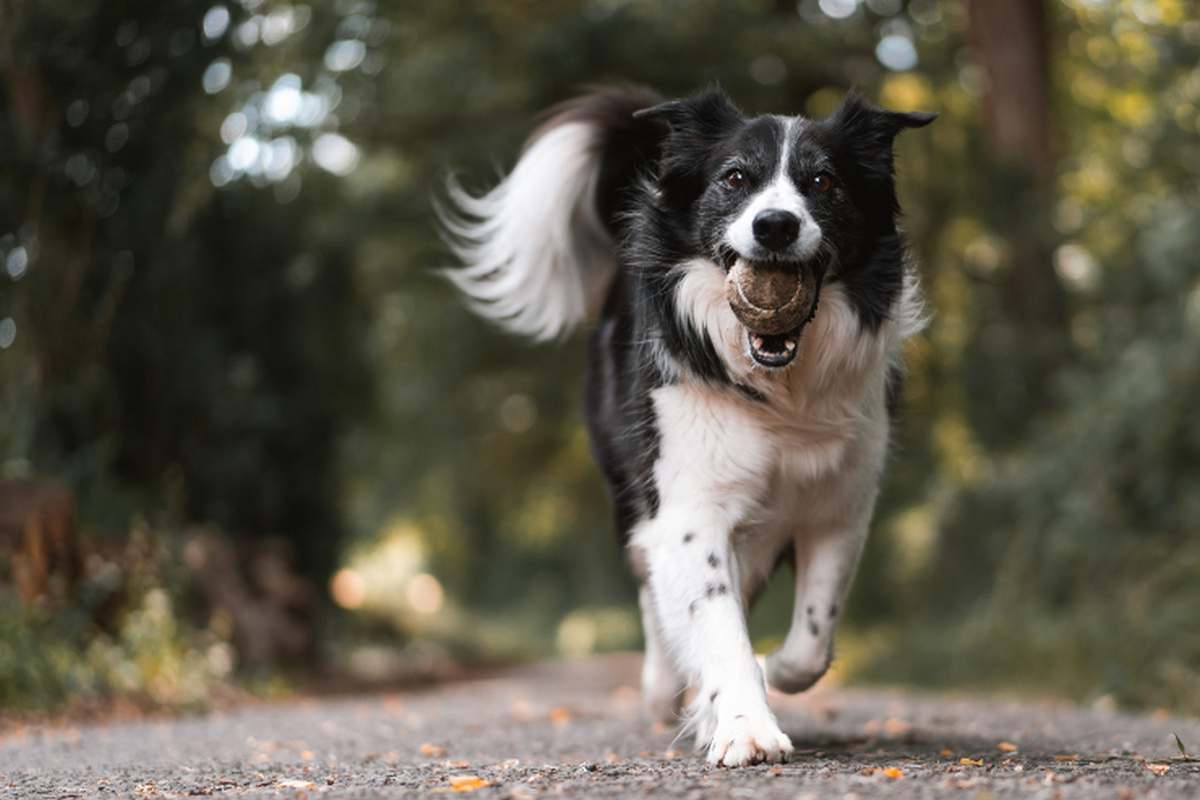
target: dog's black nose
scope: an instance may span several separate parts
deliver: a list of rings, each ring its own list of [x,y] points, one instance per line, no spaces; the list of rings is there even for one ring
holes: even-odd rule
[[[765,248],[772,251],[781,251],[790,246],[798,237],[801,221],[799,217],[792,213],[781,209],[768,209],[757,214],[752,223],[752,230],[756,241]]]

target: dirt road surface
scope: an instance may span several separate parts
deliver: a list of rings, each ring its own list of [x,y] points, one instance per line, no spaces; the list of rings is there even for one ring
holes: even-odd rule
[[[489,798],[580,797],[642,798],[971,798],[1200,798],[1200,763],[1181,758],[1173,733],[1189,748],[1200,749],[1200,720],[1123,714],[1068,705],[828,686],[796,698],[772,697],[772,703],[797,749],[789,764],[732,770],[710,768],[670,731],[649,726],[639,714],[636,656],[622,655],[516,669],[490,677],[424,689],[375,695],[258,703],[204,717],[16,730],[0,741],[0,796],[51,798],[130,797],[414,797],[444,794]]]

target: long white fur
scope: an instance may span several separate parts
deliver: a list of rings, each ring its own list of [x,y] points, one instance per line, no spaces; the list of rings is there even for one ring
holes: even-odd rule
[[[509,175],[487,194],[474,196],[452,178],[446,187],[452,207],[440,206],[436,209],[450,247],[465,266],[443,272],[467,297],[473,310],[512,332],[540,340],[556,339],[584,321],[599,303],[615,268],[614,246],[599,217],[594,199],[600,166],[600,132],[593,124],[570,122],[552,127],[528,146]]]

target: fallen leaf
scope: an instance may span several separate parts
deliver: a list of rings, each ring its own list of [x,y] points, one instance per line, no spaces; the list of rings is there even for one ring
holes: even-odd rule
[[[943,747],[940,752],[939,755],[943,757],[950,757],[954,755],[954,750],[949,747]]]
[[[977,766],[981,767],[984,766],[984,759],[974,759],[963,757],[959,759],[960,765],[967,766]]]
[[[302,761],[309,761],[313,760],[315,756],[312,750],[303,750],[299,755]]]
[[[769,770],[768,774],[773,777],[779,777],[784,773],[781,767],[776,766]]]
[[[296,789],[309,790],[315,788],[315,784],[311,781],[295,779],[287,779],[276,782],[276,788]]]
[[[571,712],[567,709],[563,707],[555,707],[549,713],[549,720],[556,725],[564,725],[570,722],[571,718]]]
[[[996,744],[996,749],[1008,753],[1015,752],[1019,749],[1017,744],[1009,741],[1003,741]]]
[[[474,775],[460,775],[449,777],[450,785],[454,792],[470,792],[491,785],[488,781]]]
[[[429,743],[425,743],[420,746],[419,750],[420,754],[434,758],[439,758],[445,755],[446,751],[445,748],[435,744]]]
[[[672,749],[668,749],[663,753],[663,757],[668,760],[678,758],[680,754],[679,751]]]
[[[613,752],[606,753],[605,759],[608,764],[618,764],[621,760],[620,756]]]
[[[1054,760],[1060,762],[1076,761],[1080,758],[1079,754],[1058,754],[1054,756]]]
[[[470,766],[469,762],[465,760],[449,760],[445,762],[445,766],[451,768],[465,768]]]
[[[886,777],[894,780],[903,778],[904,774],[901,769],[894,767],[886,767],[881,770],[882,774]]]
[[[1145,767],[1157,776],[1161,776],[1167,773],[1170,768],[1170,765],[1165,763],[1146,763]]]
[[[1176,732],[1172,732],[1173,739],[1182,757],[1189,760],[1191,757],[1182,741]]]

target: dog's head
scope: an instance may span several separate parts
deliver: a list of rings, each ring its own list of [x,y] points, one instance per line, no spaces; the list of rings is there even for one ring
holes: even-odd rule
[[[833,115],[821,120],[775,116],[745,117],[720,90],[712,89],[689,98],[667,102],[639,112],[637,116],[661,121],[667,128],[658,168],[658,194],[693,254],[710,259],[726,271],[726,294],[733,313],[746,329],[748,353],[764,367],[785,367],[795,358],[799,337],[817,310],[822,284],[831,274],[850,279],[874,243],[895,230],[896,200],[893,178],[892,140],[902,129],[927,125],[937,115],[925,113],[899,113],[874,108],[852,94]]]

